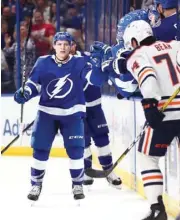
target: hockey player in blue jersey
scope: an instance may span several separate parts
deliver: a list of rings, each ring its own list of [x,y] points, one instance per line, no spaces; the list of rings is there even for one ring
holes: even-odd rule
[[[72,190],[74,195],[74,199],[84,199],[84,195],[82,186],[84,173],[84,160],[83,156],[84,152],[84,124],[83,119],[85,116],[86,109],[83,88],[84,81],[86,80],[91,84],[101,85],[106,79],[99,69],[86,62],[83,57],[75,57],[70,54],[72,40],[71,36],[66,32],[59,32],[54,36],[53,43],[53,47],[55,51],[55,55],[41,56],[37,61],[32,70],[29,78],[25,85],[24,92],[22,94],[22,87],[14,93],[14,98],[17,103],[23,104],[39,94],[40,94],[40,98],[37,116],[34,125],[31,141],[31,145],[33,149],[33,164],[31,168],[31,179],[32,189],[28,195],[28,199],[33,200],[38,200],[42,187],[43,180],[45,173],[46,164],[48,160],[53,141],[59,128],[63,138],[65,148],[70,161],[70,173],[72,181]]]
[[[87,82],[85,82],[84,87],[84,92],[86,104],[86,108],[85,129],[85,146],[84,157],[85,169],[92,167],[92,163],[91,138],[93,139],[94,143],[97,148],[98,158],[101,165],[104,170],[109,169],[113,164],[112,155],[109,144],[110,143],[109,138],[109,134],[108,136],[109,131],[107,123],[101,103],[101,91],[100,87],[95,86],[91,85]],[[113,172],[107,177],[107,181],[113,186],[119,189],[121,188],[121,184],[122,182],[120,178],[116,176],[114,172]],[[87,61],[91,60],[90,59],[90,52],[81,52],[76,50],[76,43],[74,40],[71,49],[71,54],[78,56],[84,56]],[[90,177],[85,174],[84,179],[83,185],[92,185],[94,180]]]
[[[161,22],[158,26],[153,28],[153,33],[157,40],[168,41],[173,40],[177,40],[177,33],[178,35],[177,24],[178,19],[177,16],[177,11],[178,1],[176,0],[155,0],[156,7],[161,17]]]

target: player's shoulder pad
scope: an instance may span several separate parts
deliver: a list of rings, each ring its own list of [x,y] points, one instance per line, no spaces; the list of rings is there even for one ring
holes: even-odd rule
[[[92,67],[92,66],[90,62],[89,63],[86,57],[82,56],[74,56],[75,61],[75,63],[76,61],[80,68],[81,67],[83,68],[87,65],[91,67]]]
[[[51,59],[51,55],[43,55],[45,56],[41,56],[37,59],[37,63],[41,63],[46,61],[50,59]]]
[[[44,65],[47,60],[51,59],[51,55],[47,55],[45,56],[41,56],[37,59],[36,64],[36,66],[39,65],[37,66]]]

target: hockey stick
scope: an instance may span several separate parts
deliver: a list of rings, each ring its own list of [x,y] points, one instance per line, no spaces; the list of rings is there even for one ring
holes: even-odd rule
[[[22,80],[22,95],[24,95],[24,89],[27,77],[26,74],[26,53],[28,41],[30,37],[32,25],[32,14],[31,17],[28,28],[28,33],[26,39],[25,38],[24,51],[23,61],[24,63],[23,67]],[[21,137],[22,137],[23,133],[23,122],[24,108],[24,104],[21,104],[20,120],[20,131],[19,133]],[[21,138],[21,143],[22,141],[22,140]]]
[[[145,131],[148,126],[148,124],[146,121],[144,128],[143,126],[143,130],[140,133],[135,139],[132,143],[124,152],[117,160],[111,168],[107,170],[98,170],[90,168],[86,169],[85,171],[86,175],[91,176],[89,177],[100,178],[106,178],[114,169],[123,159],[128,153],[135,145],[141,138],[143,135]],[[180,86],[172,95],[163,106],[160,111],[163,112],[171,102],[177,95],[180,91]]]
[[[10,146],[17,140],[19,140],[17,139],[21,136],[20,135],[19,133],[8,145],[3,148],[3,150],[1,150],[1,154],[2,154],[6,151],[7,151]],[[24,133],[26,131],[33,125],[34,121],[33,121],[25,128],[24,128],[22,132]]]

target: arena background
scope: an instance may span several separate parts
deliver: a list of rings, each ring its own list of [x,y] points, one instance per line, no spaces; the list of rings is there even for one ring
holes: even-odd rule
[[[98,0],[74,1],[83,5],[79,6],[81,10],[81,28],[77,29],[72,27],[65,27],[63,22],[61,21],[62,3],[68,7],[73,1],[64,1],[58,0],[52,2],[56,4],[56,21],[54,24],[56,31],[63,30],[68,30],[72,33],[75,33],[75,37],[79,44],[80,49],[88,51],[92,42],[96,40],[102,41],[111,45],[115,44],[116,32],[116,26],[119,19],[131,10],[141,8],[142,4],[146,7],[145,3],[153,1],[146,1],[142,2],[138,0],[131,1],[125,0]],[[104,95],[103,98],[103,106],[110,129],[111,148],[113,153],[114,161],[118,158],[123,151],[128,147],[140,131],[145,120],[141,106],[139,102],[134,100],[129,101],[125,100],[119,101],[116,97],[116,93],[113,87],[105,85],[102,90]],[[21,86],[21,81],[22,65],[21,67],[22,57],[20,43],[21,7],[21,1],[17,0],[15,4],[16,9],[14,17],[16,20],[15,32],[16,31],[17,50],[15,52],[15,56],[17,75],[17,82],[14,86],[13,77],[8,78],[8,80],[2,80],[2,112],[1,116],[2,126],[2,147],[5,147],[12,139],[18,135],[20,128],[20,106],[13,101],[13,93],[15,89]],[[161,166],[163,170],[165,183],[164,192],[164,196],[168,212],[174,216],[180,211],[180,146],[176,138],[169,149],[166,158],[161,158]],[[136,147],[134,147],[124,160],[119,165],[116,170],[122,177],[124,183],[144,196],[143,186],[140,178],[139,163],[138,157],[136,153]],[[29,156],[33,153],[30,147],[30,138],[32,127],[23,135],[23,139],[17,141],[6,151],[4,155],[10,155],[14,156],[18,155]],[[24,112],[24,124],[26,126],[33,121],[37,110],[36,108],[39,98],[37,97],[25,105]],[[61,136],[59,134],[53,144],[51,156],[60,157],[66,157]],[[98,166],[95,147],[94,149],[94,164]],[[1,6],[6,8],[6,5]],[[10,67],[8,72],[11,72]]]

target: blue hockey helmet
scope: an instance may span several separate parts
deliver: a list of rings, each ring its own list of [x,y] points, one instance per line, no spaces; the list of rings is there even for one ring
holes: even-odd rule
[[[53,39],[53,43],[54,45],[57,41],[61,40],[59,41],[68,41],[70,45],[72,43],[72,39],[73,40],[71,35],[67,32],[58,32],[54,35]]]
[[[143,9],[138,9],[140,10],[137,10],[130,12],[120,19],[117,26],[117,32],[116,39],[118,43],[124,40],[123,39],[124,32],[127,26],[132,22],[138,20],[143,20],[149,22],[148,15],[148,11]]]
[[[176,8],[178,4],[177,2],[179,1],[176,0],[155,0],[154,4],[155,2],[155,5],[161,4],[163,6],[161,7],[165,9],[172,8]]]

